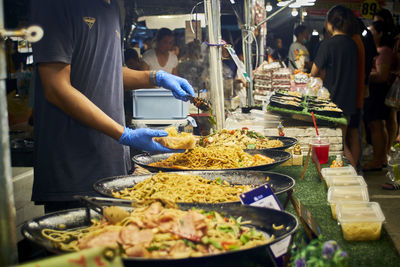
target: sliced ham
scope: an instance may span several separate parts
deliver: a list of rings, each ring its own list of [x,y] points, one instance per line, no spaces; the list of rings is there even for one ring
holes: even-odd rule
[[[121,230],[120,234],[121,242],[124,245],[136,245],[140,244],[142,245],[146,245],[150,244],[154,237],[153,231],[151,229],[139,230],[138,226],[132,225],[128,225],[128,226]]]
[[[176,223],[176,228],[172,230],[173,233],[184,238],[194,241],[200,241],[201,239],[205,234],[207,230],[207,226],[206,224],[204,215],[201,214],[195,211],[189,211],[184,215],[180,217],[179,217],[177,225]]]
[[[135,246],[125,249],[125,254],[126,252],[127,256],[134,257],[149,257],[150,253],[147,250],[143,245],[135,245]]]
[[[119,238],[120,234],[120,230],[110,230],[101,233],[97,235],[91,236],[86,237],[79,240],[78,245],[79,249],[83,249],[102,246],[106,246],[117,247],[118,245]]]

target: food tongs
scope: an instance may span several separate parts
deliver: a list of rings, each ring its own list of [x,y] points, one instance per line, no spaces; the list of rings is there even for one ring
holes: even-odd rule
[[[211,109],[211,105],[210,105],[209,101],[203,98],[198,97],[194,97],[190,95],[186,95],[187,99],[195,106],[201,110],[204,111],[209,111]]]

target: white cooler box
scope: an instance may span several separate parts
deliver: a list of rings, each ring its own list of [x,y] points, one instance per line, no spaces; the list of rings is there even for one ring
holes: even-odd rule
[[[152,119],[156,120],[173,119],[183,119],[187,117],[189,113],[189,103],[177,99],[173,96],[172,92],[166,89],[162,88],[158,88],[156,89],[144,89],[132,90],[133,106],[133,119],[146,119],[144,120]]]

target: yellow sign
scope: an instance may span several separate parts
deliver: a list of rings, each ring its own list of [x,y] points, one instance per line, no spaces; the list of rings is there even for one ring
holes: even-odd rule
[[[372,19],[375,14],[379,9],[379,5],[377,1],[375,0],[366,0],[362,2],[360,6],[360,12],[363,18],[370,19]]]

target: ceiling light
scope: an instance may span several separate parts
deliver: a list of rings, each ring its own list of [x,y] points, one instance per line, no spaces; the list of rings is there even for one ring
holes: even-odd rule
[[[307,11],[303,11],[302,14],[303,18],[304,17],[308,15]]]
[[[235,4],[235,0],[230,0],[231,4]]]
[[[271,4],[270,3],[269,1],[266,6],[266,11],[268,12],[272,11],[273,8]]]
[[[315,28],[312,33],[312,36],[318,36],[319,34],[317,30]]]
[[[291,14],[294,18],[295,17],[298,15],[298,12],[296,8],[293,8]]]
[[[277,6],[280,7],[286,6],[290,1],[281,1],[277,3]]]

